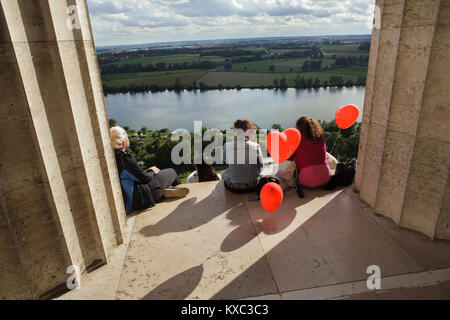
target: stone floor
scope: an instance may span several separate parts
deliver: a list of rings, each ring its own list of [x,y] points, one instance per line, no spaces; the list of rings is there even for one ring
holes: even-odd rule
[[[149,210],[129,218],[127,242],[117,249],[109,264],[82,277],[81,289],[64,294],[60,299],[450,299],[450,242],[431,241],[419,234],[398,228],[391,222],[375,215],[350,188],[331,192],[322,190],[306,191],[306,199],[299,199],[294,191],[288,192],[280,209],[275,213],[264,212],[259,202],[249,202],[246,196],[226,193],[222,182],[189,185],[191,192],[188,198],[164,202]],[[367,267],[377,265],[381,270],[381,290],[369,291],[366,284],[368,278]]]

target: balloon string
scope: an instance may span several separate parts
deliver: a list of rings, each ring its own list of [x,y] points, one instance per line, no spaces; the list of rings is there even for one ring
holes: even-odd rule
[[[340,129],[338,133],[338,135],[335,142],[333,147],[330,153],[332,156],[333,154],[333,153],[338,141],[339,141],[341,133],[342,130]]]

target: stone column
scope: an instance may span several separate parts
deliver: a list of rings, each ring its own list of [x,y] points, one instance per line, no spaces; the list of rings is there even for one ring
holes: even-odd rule
[[[115,247],[123,242],[122,236],[126,226],[126,220],[120,185],[109,135],[109,128],[86,1],[79,0],[0,0],[0,86],[4,91],[0,98],[0,149],[0,277],[0,298],[36,299],[49,297],[67,289],[67,268],[72,265],[79,266],[82,272],[92,270],[108,262],[108,258]]]
[[[374,208],[376,212],[390,218],[400,226],[421,232],[432,238],[437,237],[450,240],[449,215],[449,198],[448,183],[450,159],[450,94],[450,78],[448,74],[450,67],[450,0],[386,0],[376,2],[381,14],[381,29],[374,29],[369,67],[369,72],[357,173],[356,186],[360,191],[361,198]]]

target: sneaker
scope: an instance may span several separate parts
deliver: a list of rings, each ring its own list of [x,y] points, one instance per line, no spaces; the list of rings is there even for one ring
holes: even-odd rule
[[[189,188],[185,187],[172,187],[165,189],[163,196],[165,198],[181,198],[185,197],[189,194],[190,190]]]

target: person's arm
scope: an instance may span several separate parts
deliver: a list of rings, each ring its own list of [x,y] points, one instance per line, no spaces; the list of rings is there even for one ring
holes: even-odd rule
[[[139,166],[137,162],[131,157],[123,157],[125,158],[124,165],[126,170],[127,170],[137,178],[139,179],[141,183],[145,184],[150,183],[153,177],[153,175],[152,174],[147,172]]]
[[[152,171],[156,174],[158,174],[160,171],[160,169],[154,166],[146,170],[146,172]]]

